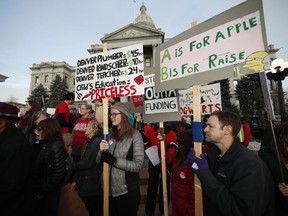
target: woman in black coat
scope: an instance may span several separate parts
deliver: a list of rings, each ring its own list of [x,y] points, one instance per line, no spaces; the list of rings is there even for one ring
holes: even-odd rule
[[[33,153],[34,158],[36,159],[43,146],[43,145],[42,141],[39,140],[37,134],[36,136],[38,124],[43,120],[49,118],[50,116],[49,114],[43,111],[36,111],[31,117],[30,125],[29,125],[26,136],[28,139],[31,145],[32,145]]]
[[[40,216],[58,216],[58,208],[60,199],[60,195],[61,187],[64,182],[66,175],[66,164],[65,159],[68,154],[65,148],[63,140],[60,126],[56,119],[50,118],[41,121],[38,125],[36,133],[39,138],[43,142],[43,146],[36,160],[35,169],[35,191],[37,202],[36,214]]]
[[[74,179],[72,184],[85,204],[90,216],[103,216],[103,198],[100,180],[100,171],[99,166],[96,161],[96,157],[100,148],[100,143],[102,139],[102,132],[103,134],[102,124],[95,120],[91,120],[88,124],[85,134],[89,140],[85,144],[82,149],[81,156],[81,160],[77,164],[75,170],[75,174]]]

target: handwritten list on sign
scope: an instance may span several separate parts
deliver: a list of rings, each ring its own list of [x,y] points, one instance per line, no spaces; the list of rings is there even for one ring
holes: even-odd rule
[[[78,101],[90,99],[91,100],[98,98],[111,98],[138,95],[144,95],[144,80],[143,57],[143,44],[136,44],[138,45],[129,46],[104,52],[81,59],[77,61],[77,65],[75,77],[75,89],[76,97]]]

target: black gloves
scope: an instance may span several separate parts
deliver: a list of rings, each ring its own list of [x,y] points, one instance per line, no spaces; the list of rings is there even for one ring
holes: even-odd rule
[[[114,164],[116,161],[116,157],[114,157],[111,153],[107,151],[103,151],[102,153],[101,160],[104,162],[108,163],[110,165],[114,165]]]

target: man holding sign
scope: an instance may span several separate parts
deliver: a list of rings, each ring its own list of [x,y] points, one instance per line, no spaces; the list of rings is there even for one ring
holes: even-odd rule
[[[204,215],[209,216],[222,216],[241,215],[246,216],[250,215],[265,216],[270,216],[275,215],[274,211],[273,192],[274,188],[270,174],[266,166],[255,153],[242,146],[237,135],[241,126],[241,121],[237,114],[227,111],[216,111],[211,113],[204,131],[206,140],[215,145],[207,151],[208,160],[202,155],[202,159],[195,156],[195,152],[192,147],[188,155],[188,161],[192,164],[191,168],[196,174],[200,180],[204,194]]]

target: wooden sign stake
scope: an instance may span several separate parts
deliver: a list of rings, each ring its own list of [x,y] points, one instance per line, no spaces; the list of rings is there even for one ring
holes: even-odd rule
[[[163,140],[160,140],[161,152],[161,162],[162,180],[163,194],[164,216],[168,216],[168,204],[167,187],[167,175],[166,164],[165,147],[165,139],[161,139]],[[160,125],[160,133],[163,138],[165,134],[164,132],[164,129],[163,122],[160,122],[159,127]]]
[[[195,195],[195,216],[202,216],[203,214],[203,209],[202,192],[201,185],[200,181],[196,175],[195,173],[194,175],[194,181],[195,189],[194,187]],[[201,122],[201,118],[200,99],[200,86],[198,85],[196,85],[192,87],[193,97],[193,121],[196,122]],[[196,156],[199,157],[199,156],[202,152],[202,143],[200,142],[194,142],[194,148]]]
[[[103,206],[103,215],[105,216],[109,216],[109,164],[104,162],[103,165]],[[107,138],[109,133],[108,128],[108,99],[104,98],[103,101],[103,131],[104,137],[108,142]],[[103,46],[103,52],[106,52],[107,50],[107,43],[104,43]]]

